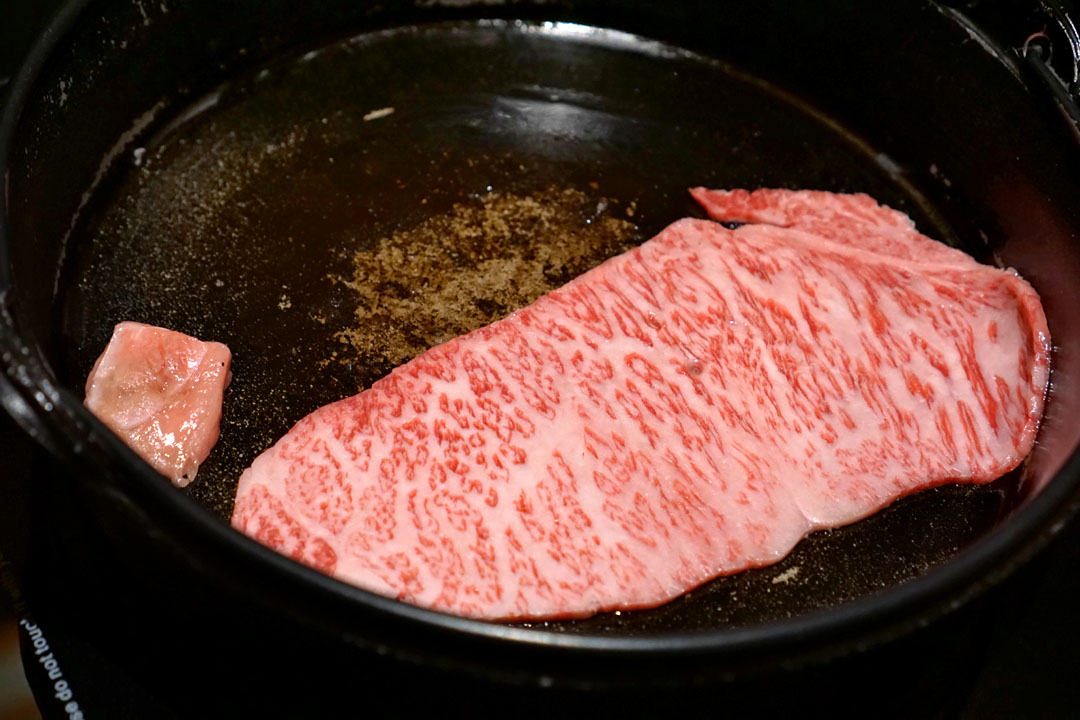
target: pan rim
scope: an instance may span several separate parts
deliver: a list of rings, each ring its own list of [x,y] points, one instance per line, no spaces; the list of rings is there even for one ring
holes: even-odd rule
[[[0,303],[5,304],[12,284],[8,243],[11,234],[9,222],[9,179],[8,170],[13,156],[14,140],[23,109],[27,105],[30,95],[43,68],[51,56],[53,51],[68,34],[93,0],[68,0],[36,39],[14,75],[8,87],[6,97],[0,95],[0,175],[3,179],[3,186],[0,190]]]
[[[341,582],[284,557],[231,528],[194,501],[175,490],[92,415],[72,393],[38,383],[31,389],[44,393],[84,427],[89,444],[99,447],[108,467],[98,465],[101,471],[115,471],[132,497],[184,529],[184,534],[206,545],[227,549],[231,560],[270,576],[293,592],[316,593],[331,601],[361,606],[396,619],[481,640],[594,654],[616,653],[640,656],[711,653],[726,656],[803,647],[841,635],[882,640],[924,624],[962,605],[1008,575],[1051,540],[1080,506],[1080,448],[1068,457],[1044,488],[1002,523],[968,547],[921,576],[873,595],[794,617],[748,627],[666,633],[628,637],[569,634],[533,628],[521,628],[444,614],[396,601]],[[63,7],[36,42],[10,84],[0,119],[0,170],[6,183],[0,196],[0,302],[9,309],[13,303],[9,245],[11,239],[8,176],[22,110],[29,103],[41,71],[94,0],[72,0]],[[25,348],[33,345],[8,316],[1,319]],[[41,377],[50,377],[49,367],[33,353],[28,358]],[[173,542],[181,538],[173,531]]]

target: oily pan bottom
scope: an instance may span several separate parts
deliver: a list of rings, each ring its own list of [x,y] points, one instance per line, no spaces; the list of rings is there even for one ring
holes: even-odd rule
[[[924,233],[947,241],[955,237],[920,191],[905,181],[890,158],[796,98],[718,62],[641,38],[574,25],[498,22],[447,23],[366,34],[264,65],[211,93],[125,159],[123,171],[103,186],[73,239],[61,286],[62,380],[78,388],[119,320],[136,320],[227,343],[234,353],[234,378],[226,396],[220,442],[187,492],[226,523],[240,472],[300,418],[321,405],[355,393],[423,349],[503,316],[616,253],[644,241],[681,216],[703,216],[686,194],[687,187],[783,187],[866,193],[911,215]],[[656,610],[603,614],[583,621],[539,623],[546,630],[602,635],[748,626],[805,613],[893,588],[942,562],[991,529],[1013,506],[1017,483],[1015,473],[986,486],[947,486],[915,495],[858,524],[810,536],[777,565],[715,580]]]

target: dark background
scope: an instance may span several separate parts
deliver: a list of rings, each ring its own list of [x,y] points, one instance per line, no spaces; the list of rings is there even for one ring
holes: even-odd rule
[[[19,562],[26,554],[29,527],[27,488],[30,478],[32,446],[24,440],[15,424],[0,409],[0,573],[6,566],[9,578],[21,569]],[[41,32],[53,13],[62,3],[55,0],[0,0],[0,106],[4,101],[12,76],[37,35]],[[13,607],[10,593],[0,588],[0,720],[29,720],[39,716],[24,677],[18,651],[17,611]]]
[[[955,685],[953,707],[939,708],[932,714],[972,718],[1080,717],[1080,613],[1077,608],[1080,586],[1080,523],[1071,523],[1038,558],[997,589],[905,642],[905,660],[883,665],[898,674],[892,679],[897,695],[921,691],[919,684],[910,682],[903,663],[920,664],[919,651],[936,647],[926,639],[955,633],[957,651],[949,657],[956,667],[942,667],[940,682]],[[43,458],[35,458],[29,445],[6,415],[0,414],[0,567],[6,562],[21,574],[20,560],[25,557],[34,523],[45,521],[30,512],[30,488],[43,473],[53,474]],[[0,0],[0,102],[18,63],[60,2],[53,0]],[[98,676],[78,666],[86,658],[96,659],[92,648],[76,648],[77,652],[66,656],[69,674],[79,676],[83,684],[77,687],[87,716],[117,717],[126,704],[103,705],[96,710],[93,701],[108,703],[108,698],[140,696],[140,688],[124,689],[122,680],[104,673]],[[8,593],[0,592],[0,720],[33,717],[33,711],[19,699],[25,688],[11,682],[14,658],[10,655],[16,615]],[[721,697],[711,712],[724,712]],[[63,646],[56,644],[57,657],[64,661]],[[109,689],[89,687],[97,683],[110,685]],[[881,696],[880,701],[886,707],[891,698]],[[58,708],[46,705],[47,716]]]

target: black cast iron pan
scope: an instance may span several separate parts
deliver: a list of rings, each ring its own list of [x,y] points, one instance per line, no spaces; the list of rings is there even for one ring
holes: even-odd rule
[[[150,4],[75,2],[57,20],[14,85],[0,135],[7,190],[3,205],[4,406],[54,454],[75,463],[71,489],[139,571],[192,581],[212,596],[244,603],[323,642],[512,682],[586,686],[697,681],[834,655],[903,633],[964,602],[1028,557],[1072,512],[1080,476],[1071,411],[1078,399],[1075,305],[1080,275],[1080,174],[1075,105],[1061,76],[1069,17],[986,9],[986,21],[1009,18],[1003,43],[945,4],[901,3],[873,10],[836,1],[795,8],[780,3],[363,3]],[[1055,344],[1053,387],[1036,450],[1021,470],[982,488],[945,487],[915,496],[856,526],[813,536],[775,566],[715,581],[662,608],[580,621],[518,626],[478,623],[419,610],[334,582],[246,540],[226,525],[237,475],[256,455],[312,408],[356,391],[423,348],[496,318],[695,210],[684,190],[696,186],[803,188],[866,192],[912,215],[924,232],[960,246],[984,261],[1017,268],[1042,294]],[[230,344],[235,358],[221,441],[189,491],[171,488],[80,407],[81,383],[115,322],[125,319],[154,323]],[[1042,21],[1027,57],[1011,48],[1017,27]],[[1041,61],[1059,47],[1055,71]]]

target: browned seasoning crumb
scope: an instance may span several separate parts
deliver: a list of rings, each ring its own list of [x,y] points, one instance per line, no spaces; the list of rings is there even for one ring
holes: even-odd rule
[[[352,279],[341,278],[356,294],[355,327],[338,332],[338,339],[353,349],[352,357],[336,360],[351,363],[356,357],[376,358],[395,366],[439,343],[492,322],[524,306],[599,263],[640,243],[634,223],[605,214],[609,201],[571,189],[550,189],[527,196],[493,192],[469,202],[457,203],[447,212],[430,218],[412,228],[378,240],[371,249],[357,252],[353,257],[354,272]]]

